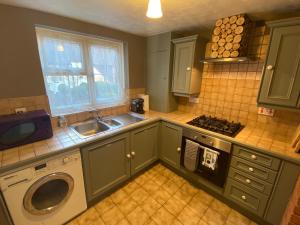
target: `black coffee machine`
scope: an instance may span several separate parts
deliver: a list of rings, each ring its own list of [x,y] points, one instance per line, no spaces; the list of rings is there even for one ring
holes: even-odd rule
[[[137,99],[132,99],[131,101],[131,105],[130,107],[132,112],[138,113],[140,114],[144,114],[144,112],[145,112],[143,108],[144,106],[144,99],[140,98],[135,98]]]

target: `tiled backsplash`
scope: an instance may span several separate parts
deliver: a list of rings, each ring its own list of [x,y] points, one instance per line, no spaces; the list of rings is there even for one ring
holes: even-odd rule
[[[285,110],[276,110],[274,117],[269,117],[258,114],[258,109],[256,101],[259,89],[262,73],[263,66],[266,56],[267,49],[270,37],[269,32],[264,25],[256,28],[252,33],[250,45],[250,52],[251,56],[257,59],[251,62],[239,63],[205,64],[204,66],[201,87],[201,91],[199,97],[199,103],[190,103],[187,98],[180,98],[179,103],[179,110],[197,115],[205,114],[240,122],[249,126],[261,126],[270,125],[271,128],[280,128],[280,132],[290,132],[291,137],[297,126],[300,122],[300,113],[284,111]]]
[[[46,110],[47,112],[51,114],[47,95],[42,95],[40,96],[22,97],[16,98],[0,99],[0,115],[3,115],[15,113],[15,109],[25,107],[29,111],[37,110],[42,109]],[[127,104],[120,106],[107,108],[99,110],[103,116],[110,115],[114,115],[128,112],[129,108],[129,102]],[[83,113],[78,113],[66,116],[69,124],[72,123],[84,120],[92,116],[89,112],[81,112]],[[137,89],[128,89],[127,95],[129,99],[137,97],[137,94],[145,94],[145,88],[139,88]],[[52,125],[54,128],[57,127],[57,118],[53,116],[52,121]]]

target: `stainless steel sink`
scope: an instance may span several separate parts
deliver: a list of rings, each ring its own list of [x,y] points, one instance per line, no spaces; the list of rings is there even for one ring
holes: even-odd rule
[[[110,126],[111,127],[118,127],[122,125],[122,123],[114,119],[103,119],[100,121]]]
[[[82,138],[86,138],[106,131],[119,128],[125,126],[144,120],[145,119],[134,116],[130,114],[123,114],[121,115],[109,117],[105,117],[101,120],[97,119],[91,119],[78,123],[72,124],[74,125],[69,126],[71,130],[72,130],[78,135]]]
[[[108,130],[111,128],[108,125],[102,122],[95,119],[91,119],[89,120],[71,125],[70,128],[74,131],[79,135],[83,137],[88,137]]]

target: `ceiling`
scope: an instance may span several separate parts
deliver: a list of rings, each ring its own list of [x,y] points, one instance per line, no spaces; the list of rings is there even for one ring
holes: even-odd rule
[[[265,19],[272,19],[274,15],[289,14],[300,12],[300,0],[162,0],[162,7],[164,16],[160,19],[150,19],[145,16],[147,7],[147,0],[0,0],[0,3],[34,9],[68,17],[92,23],[106,26],[144,36],[148,36],[170,31],[198,29],[206,30],[211,28],[217,18],[243,13],[249,13],[251,17],[258,20]]]

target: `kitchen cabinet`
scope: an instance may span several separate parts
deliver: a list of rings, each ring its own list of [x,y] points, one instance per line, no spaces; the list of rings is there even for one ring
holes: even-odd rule
[[[120,135],[114,137],[82,148],[83,168],[86,188],[87,200],[90,201],[111,189],[121,183],[127,180],[130,176],[130,160],[131,156],[129,150],[129,134],[128,133]]]
[[[114,137],[86,146],[81,149],[83,161],[83,166],[87,198],[89,202],[100,196],[115,187],[116,187],[137,173],[156,161],[158,156],[158,139],[159,123],[154,123]]]
[[[174,39],[172,41],[174,44],[174,53],[173,72],[173,76],[172,91],[175,95],[188,97],[198,95],[200,92],[201,80],[201,76],[203,65],[200,61],[201,58],[204,58],[205,52],[205,48],[206,40],[196,35],[191,36]]]
[[[233,145],[233,154],[230,165],[227,181],[225,187],[224,196],[244,209],[262,218],[263,218],[270,197],[273,189],[276,185],[276,181],[280,168],[281,160],[275,157],[257,152],[251,149],[237,145]]]
[[[160,124],[156,123],[149,126],[143,127],[139,129],[135,130],[130,133],[131,147],[130,149],[131,153],[131,175],[133,175],[150,165],[157,160],[158,155],[157,150],[158,152],[158,133],[159,125]]]
[[[163,122],[162,123],[161,127],[160,144],[160,159],[169,165],[175,168],[180,168],[180,155],[181,151],[182,133],[182,128],[178,126],[169,123]]]
[[[264,68],[258,99],[258,104],[269,107],[275,107],[298,110],[300,111],[300,68],[300,17],[295,19],[289,19],[269,22],[267,24],[271,29],[270,43],[266,61]]]
[[[149,104],[151,109],[156,111],[165,112],[169,112],[173,111],[177,109],[177,98],[172,94],[171,89],[172,76],[173,54],[173,47],[171,44],[171,40],[174,36],[174,34],[170,32],[165,33],[153,36],[147,38],[147,94],[149,94]]]
[[[278,178],[275,184],[273,192],[270,198],[266,212],[264,218],[266,221],[273,225],[277,225],[281,224],[281,220],[287,206],[296,184],[298,177],[300,173],[300,167],[292,163],[284,161],[281,166],[278,176]]]

